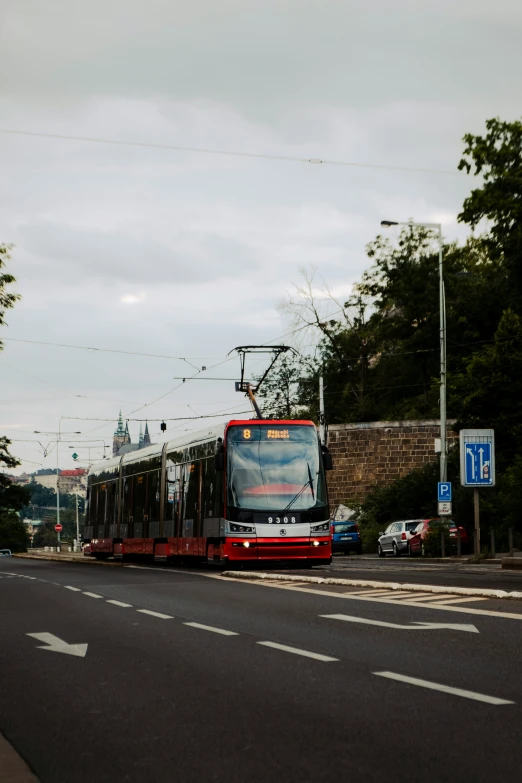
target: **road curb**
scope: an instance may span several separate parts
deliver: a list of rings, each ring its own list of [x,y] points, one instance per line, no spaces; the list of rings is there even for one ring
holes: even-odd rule
[[[407,590],[414,592],[431,593],[449,595],[459,595],[505,599],[522,599],[522,591],[515,591],[509,592],[502,590],[439,586],[420,584],[378,581],[372,580],[328,578],[305,576],[293,576],[286,574],[272,574],[255,572],[235,571],[226,571],[221,575],[229,578],[256,581],[278,581],[327,585],[337,585],[355,587],[381,588],[400,591]]]
[[[17,553],[12,555],[14,557],[28,559],[53,561],[65,563],[106,565],[111,566],[116,566],[121,567],[123,563],[107,560],[99,560],[89,557],[73,557],[65,555],[55,554],[50,553],[46,554]]]

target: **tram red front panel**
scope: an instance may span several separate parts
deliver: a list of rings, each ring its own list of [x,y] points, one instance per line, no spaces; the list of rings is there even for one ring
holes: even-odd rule
[[[280,538],[273,538],[251,539],[246,542],[250,545],[245,547],[245,539],[227,538],[224,548],[226,557],[231,561],[306,559],[331,559],[331,538],[318,539],[319,543],[316,545],[307,537],[292,539],[282,542]]]

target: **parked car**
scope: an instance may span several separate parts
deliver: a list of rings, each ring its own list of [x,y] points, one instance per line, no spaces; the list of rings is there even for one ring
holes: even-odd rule
[[[379,557],[384,557],[388,552],[398,557],[403,553],[409,553],[409,543],[412,535],[419,524],[423,520],[409,520],[393,522],[387,527],[385,531],[380,533],[378,541],[378,553]]]
[[[435,526],[442,523],[447,525],[449,529],[449,536],[452,549],[457,549],[457,540],[458,530],[460,530],[461,538],[461,551],[463,552],[467,550],[469,546],[469,537],[465,528],[459,525],[450,519],[442,519],[437,518],[422,520],[419,524],[410,538],[409,543],[409,554],[413,556],[416,555],[425,555],[424,540],[429,530]]]
[[[11,550],[7,549],[0,549],[0,557],[3,556],[12,556],[12,554]]]
[[[332,533],[332,553],[341,552],[348,554],[353,551],[357,554],[362,554],[362,542],[357,523],[353,521],[349,521],[339,522],[333,521],[331,525]]]

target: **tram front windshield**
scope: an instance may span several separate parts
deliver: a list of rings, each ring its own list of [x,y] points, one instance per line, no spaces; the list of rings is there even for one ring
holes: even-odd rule
[[[297,511],[326,505],[325,481],[318,438],[315,427],[303,425],[284,426],[267,423],[260,425],[236,426],[229,428],[227,435],[228,467],[228,504],[237,508],[252,510]]]

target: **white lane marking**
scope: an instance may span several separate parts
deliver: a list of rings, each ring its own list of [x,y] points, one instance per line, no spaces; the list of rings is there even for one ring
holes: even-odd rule
[[[374,675],[401,682],[465,698],[494,705],[500,705],[515,704],[515,702],[470,691],[424,680],[386,671],[382,672],[373,672]]]
[[[128,608],[132,607],[132,605],[128,603],[121,602],[117,600],[113,599],[107,599],[107,603],[124,608]]]
[[[47,646],[41,646],[37,648],[40,649],[72,655],[78,657],[85,657],[87,652],[88,644],[70,644],[50,633],[46,632],[41,632],[39,633],[29,633],[28,636],[36,639],[44,643]]]
[[[174,619],[172,616],[146,609],[139,609],[135,611],[145,614],[161,619]]]
[[[232,636],[239,635],[238,633],[223,629],[202,624],[195,622],[185,622],[184,625],[212,632],[226,636]]]
[[[363,602],[367,601],[398,606],[404,605],[403,601],[383,598],[374,598],[354,593],[342,593],[303,587],[283,586],[283,590],[299,592],[332,598],[353,600]],[[522,621],[522,614],[478,609],[456,606],[437,605],[411,602],[411,606],[418,608],[425,608],[440,611],[452,612]],[[131,568],[141,570],[161,571],[162,572],[187,575],[224,581],[230,583],[260,586],[265,587],[268,583],[258,579],[250,581],[243,579],[222,576],[217,574],[203,573],[179,569],[132,565],[126,565],[125,568]],[[501,597],[493,595],[484,599],[489,600]],[[456,596],[459,594],[451,594]]]
[[[440,630],[445,629],[452,630],[456,630],[468,632],[479,633],[478,629],[474,625],[468,624],[445,624],[418,622],[408,625],[398,624],[373,620],[356,616],[350,616],[343,614],[333,614],[331,615],[319,615],[320,618],[337,620],[354,623],[404,630]]]
[[[262,642],[257,642],[257,644],[290,653],[326,662],[338,662],[339,659],[308,651],[297,648],[279,644],[277,643],[266,641],[260,641]]]
[[[355,595],[366,596],[366,595],[370,596],[374,596],[376,597],[381,595],[383,596],[392,594],[392,591],[388,589],[379,590],[373,589],[375,590],[360,592],[355,592],[351,594]]]
[[[423,603],[430,602],[430,603],[443,602],[456,596],[450,594],[446,594],[434,595],[432,593],[430,597],[427,596],[422,598]],[[411,598],[415,598],[414,594]]]
[[[452,599],[444,601],[445,605],[447,604],[455,604],[471,602],[478,602],[482,601],[489,600],[485,598],[473,597],[462,597],[458,598],[452,597]]]
[[[94,598],[99,599],[103,597],[101,595],[86,591],[82,591],[84,595]]]
[[[402,593],[398,595],[391,592],[387,595],[391,598],[399,600],[403,602],[407,601],[409,599],[414,600],[418,598],[422,598],[430,596],[433,596],[433,593],[419,593],[417,594],[412,592]]]
[[[65,589],[76,592],[82,592],[81,589],[73,586],[64,585]]]

